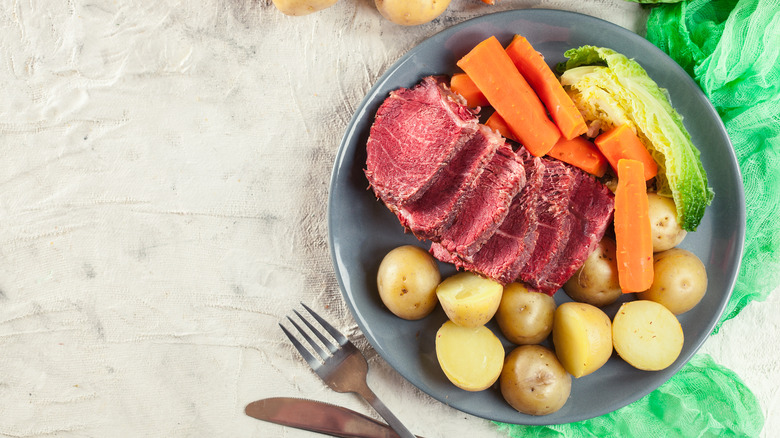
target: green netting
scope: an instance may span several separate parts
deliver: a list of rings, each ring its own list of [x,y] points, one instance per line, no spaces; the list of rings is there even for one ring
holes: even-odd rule
[[[745,191],[747,216],[745,248],[737,283],[725,312],[715,331],[727,320],[733,318],[751,301],[764,299],[780,284],[780,221],[777,217],[780,206],[780,0],[693,0],[678,3],[653,6],[647,25],[647,38],[677,61],[699,84],[722,118],[733,144],[742,174]],[[708,356],[698,355],[670,380],[655,391],[635,403],[609,414],[581,422],[555,426],[533,427],[497,424],[500,429],[515,437],[582,437],[615,436],[670,437],[717,437],[758,436],[763,427],[763,415],[754,395],[733,372],[715,363]],[[638,0],[643,3],[657,3],[651,0]]]

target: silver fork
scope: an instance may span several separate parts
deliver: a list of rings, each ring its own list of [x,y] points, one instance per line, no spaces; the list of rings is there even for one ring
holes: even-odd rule
[[[280,327],[295,347],[319,377],[333,390],[340,393],[351,392],[359,394],[385,419],[390,427],[402,438],[416,438],[369,388],[366,381],[368,366],[366,359],[358,349],[342,334],[303,303],[301,304],[308,312],[338,343],[337,346],[325,336],[297,311],[293,311],[325,346],[329,350],[325,350],[315,341],[289,316],[287,318],[301,335],[323,360],[318,359],[313,355],[299,342],[297,338],[280,323]]]

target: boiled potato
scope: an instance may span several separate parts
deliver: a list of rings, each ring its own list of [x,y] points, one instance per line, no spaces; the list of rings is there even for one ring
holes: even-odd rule
[[[550,296],[539,292],[529,290],[523,285],[519,283],[511,283],[505,286],[495,318],[500,330],[509,341],[516,344],[537,344],[547,338],[553,328],[553,317],[556,306],[554,299]]]
[[[432,312],[437,305],[436,289],[441,279],[440,271],[433,257],[423,249],[412,245],[405,245],[391,250],[382,260],[377,275],[377,284],[380,297],[382,301],[389,310],[398,317],[409,320],[415,320],[423,318]]]
[[[568,373],[577,378],[590,374],[604,365],[611,357],[613,349],[611,320],[600,308],[589,304],[574,302],[567,302],[560,305],[555,311],[553,328],[552,333],[555,350],[558,358]]]
[[[687,233],[686,231],[682,229],[678,221],[676,207],[674,201],[670,198],[653,193],[648,193],[649,211],[649,216],[651,224],[653,251],[658,252],[667,250],[676,246],[683,240]]]
[[[501,342],[490,329],[484,326],[474,327],[462,327],[455,324],[451,321],[446,321],[440,328],[436,335],[435,347],[438,361],[447,378],[456,386],[467,391],[481,391],[493,385],[500,375],[503,365],[505,353]]]
[[[615,240],[605,237],[599,243],[583,264],[563,286],[563,289],[569,297],[576,301],[587,303],[599,307],[603,307],[613,303],[623,294],[619,284]]]
[[[631,365],[642,370],[653,371],[665,369],[675,361],[681,352],[684,340],[684,336],[680,323],[672,312],[662,305],[653,301],[639,300],[625,303],[621,306],[613,320],[612,329],[614,347],[619,356]]]
[[[465,327],[477,327],[486,324],[494,315],[498,309],[503,291],[503,287],[500,283],[471,272],[461,272],[446,279],[439,284],[436,290],[436,294],[448,318],[456,324]]]
[[[375,0],[375,4],[378,11],[387,19],[394,23],[407,26],[423,24],[431,21],[443,13],[450,4],[450,0]]]
[[[309,14],[329,7],[335,4],[338,0],[273,0],[273,4],[284,14],[292,16],[300,16]]]
[[[571,377],[565,370],[553,352],[540,345],[523,345],[516,348],[507,355],[500,377],[500,386],[501,392],[506,401],[515,409],[520,412],[531,415],[546,415],[558,411],[568,400],[571,390]]]
[[[637,298],[655,301],[663,305],[676,315],[684,313],[691,309],[699,303],[705,294],[708,282],[705,266],[698,257],[689,251],[677,248],[654,254],[654,275],[653,284],[647,291],[637,294]]]

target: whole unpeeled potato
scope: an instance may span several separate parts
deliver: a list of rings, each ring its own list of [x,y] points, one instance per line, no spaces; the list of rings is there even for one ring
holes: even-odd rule
[[[517,411],[531,415],[547,415],[557,411],[565,404],[570,395],[572,382],[571,378],[552,351],[540,345],[523,345],[514,349],[507,355],[499,380],[501,393],[507,402]]]
[[[615,240],[605,237],[598,244],[582,265],[563,286],[564,292],[575,301],[587,303],[599,307],[603,307],[611,304],[621,297],[622,293],[619,283]]]
[[[375,4],[379,12],[386,18],[394,23],[407,26],[411,26],[423,24],[431,21],[443,13],[447,8],[451,0],[375,0]]]
[[[517,344],[536,344],[542,342],[551,332],[553,325],[553,318],[556,305],[552,297],[543,293],[529,290],[523,284],[515,282],[505,286],[498,309],[495,315],[495,319],[501,331],[510,342]]]
[[[292,16],[300,16],[309,14],[329,7],[335,4],[339,0],[273,0],[273,4],[284,14]]]
[[[377,285],[379,294],[383,303],[394,315],[407,320],[415,320],[423,318],[432,312],[437,304],[436,289],[441,279],[438,266],[432,256],[426,251],[421,248],[411,245],[404,245],[391,250],[383,259],[379,267],[377,275]]]
[[[707,290],[708,280],[705,266],[697,256],[691,252],[680,248],[672,248],[672,249],[654,254],[654,278],[653,283],[647,291],[637,294],[637,298],[654,301],[663,305],[676,315],[689,311],[701,301]]]
[[[678,245],[683,240],[687,233],[681,226],[678,220],[676,207],[674,201],[670,198],[658,195],[654,193],[648,193],[648,204],[649,208],[648,213],[651,223],[653,251],[658,252],[668,250]]]

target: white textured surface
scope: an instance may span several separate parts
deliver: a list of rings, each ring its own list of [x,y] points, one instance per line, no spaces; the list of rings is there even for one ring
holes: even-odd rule
[[[547,7],[588,13],[642,33],[646,10],[625,1],[501,1],[493,8],[475,0],[455,0],[443,17],[428,25],[404,29],[382,19],[368,0],[343,0],[328,10],[304,17],[284,17],[268,1],[104,1],[6,0],[0,8],[0,206],[0,435],[15,437],[72,436],[167,436],[304,437],[312,434],[256,421],[242,414],[246,403],[268,396],[305,396],[342,405],[376,416],[366,404],[351,394],[336,394],[324,386],[284,340],[276,324],[301,300],[322,310],[370,356],[370,381],[381,398],[413,431],[427,437],[500,436],[490,423],[445,407],[410,385],[373,352],[359,333],[337,289],[328,254],[325,209],[330,169],[340,137],[356,106],[379,75],[409,48],[445,27],[488,12],[525,7]],[[780,296],[776,292],[767,302],[752,305],[705,344],[704,351],[736,371],[758,395],[767,419],[764,436],[780,436],[780,394],[778,358]]]

